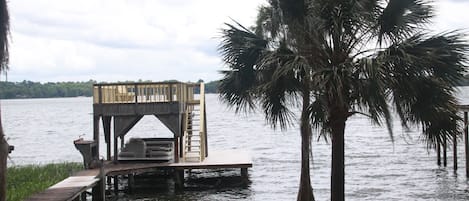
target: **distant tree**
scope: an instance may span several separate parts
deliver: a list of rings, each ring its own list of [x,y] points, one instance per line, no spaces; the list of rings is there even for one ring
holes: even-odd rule
[[[26,81],[21,82],[0,82],[0,99],[21,98],[42,98],[59,97],[63,97],[92,96],[92,86],[96,81],[78,82],[62,82],[54,83],[50,82],[43,84],[38,82]]]
[[[205,89],[206,93],[218,93],[218,88],[220,81],[218,80],[214,81],[212,81],[205,84]]]
[[[7,4],[6,0],[0,0],[0,73],[4,73],[8,70],[9,56],[8,48],[9,26],[9,16],[8,11]],[[6,187],[7,165],[7,160],[9,152],[9,145],[6,140],[1,121],[1,115],[0,118],[0,201],[6,201]]]
[[[405,129],[410,125],[420,125],[429,148],[446,138],[456,137],[459,133],[457,127],[457,101],[454,95],[454,86],[462,79],[465,67],[468,45],[461,34],[453,32],[432,35],[424,28],[434,15],[430,1],[425,0],[270,0],[268,5],[260,8],[256,25],[253,31],[238,24],[227,24],[228,28],[224,30],[220,49],[224,62],[230,68],[223,72],[224,76],[219,87],[222,98],[229,104],[235,106],[237,110],[252,108],[258,103],[264,111],[267,120],[274,126],[278,123],[284,128],[291,119],[291,106],[302,105],[300,121],[302,163],[298,200],[313,200],[309,171],[309,157],[311,134],[311,128],[318,130],[325,137],[330,137],[332,142],[331,201],[344,201],[344,133],[347,120],[352,116],[359,114],[370,118],[375,124],[388,126],[392,138],[391,111],[395,109]]]

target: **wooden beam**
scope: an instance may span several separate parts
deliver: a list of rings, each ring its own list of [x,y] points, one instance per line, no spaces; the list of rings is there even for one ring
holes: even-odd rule
[[[99,132],[99,126],[100,116],[96,115],[94,115],[93,118],[93,139],[96,143],[96,152],[98,153],[96,153],[99,158],[99,137],[100,139]]]
[[[465,146],[465,150],[466,168],[466,177],[468,177],[469,179],[469,138],[468,121],[468,111],[464,112],[464,130]]]
[[[112,117],[110,116],[103,116],[102,120],[103,122],[103,127],[104,135],[106,146],[106,154],[107,160],[111,160],[111,124]]]
[[[114,147],[114,151],[113,155],[114,153],[113,161],[116,162],[118,161],[118,136],[114,136],[114,141],[113,143]]]
[[[143,116],[144,115],[134,115],[132,116],[114,116],[114,136],[116,137],[123,136],[132,128],[133,128]]]

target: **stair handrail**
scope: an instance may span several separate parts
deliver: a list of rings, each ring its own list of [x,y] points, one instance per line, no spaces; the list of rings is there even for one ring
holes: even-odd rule
[[[186,156],[186,143],[188,135],[189,134],[187,130],[188,130],[189,124],[190,106],[188,105],[186,105],[185,119],[183,131],[182,144],[182,158],[185,162]]]
[[[205,104],[205,87],[203,82],[201,82],[200,85],[200,152],[200,158],[202,162],[205,159],[206,155],[206,131]]]

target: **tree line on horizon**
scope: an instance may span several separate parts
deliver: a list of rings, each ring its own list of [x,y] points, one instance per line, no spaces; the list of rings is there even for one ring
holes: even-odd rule
[[[91,97],[93,94],[93,84],[97,84],[97,81],[93,80],[77,82],[51,82],[43,83],[25,80],[20,82],[0,82],[0,99],[11,99],[34,98],[44,98],[67,97],[78,97],[82,96],[87,97]],[[217,93],[217,89],[219,81],[213,81],[205,84],[205,89],[206,93]]]
[[[97,81],[93,80],[77,82],[51,82],[43,83],[24,80],[25,81],[19,82],[0,82],[0,99],[10,99],[33,98],[43,98],[66,97],[78,97],[82,96],[87,97],[92,97],[92,85],[97,83]],[[208,94],[219,93],[219,87],[220,81],[216,80],[205,83],[205,92]],[[469,86],[469,74],[464,76],[464,79],[458,82],[458,86]]]

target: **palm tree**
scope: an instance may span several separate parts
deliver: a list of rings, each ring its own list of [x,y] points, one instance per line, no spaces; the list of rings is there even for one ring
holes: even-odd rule
[[[9,23],[9,17],[7,5],[6,0],[0,0],[0,60],[0,73],[8,71],[8,63],[9,59],[8,48]],[[7,159],[9,151],[9,146],[5,138],[1,122],[1,117],[0,120],[0,201],[6,201],[6,179],[7,163]]]
[[[291,108],[302,103],[300,129],[302,144],[302,166],[298,200],[313,200],[309,174],[309,154],[312,127],[324,138],[332,138],[331,201],[344,201],[344,135],[347,119],[354,115],[366,115],[374,124],[387,126],[392,140],[392,112],[396,112],[405,128],[416,126],[421,127],[424,142],[431,148],[444,139],[457,137],[457,101],[454,95],[454,86],[462,78],[465,71],[466,53],[468,46],[461,33],[453,31],[432,35],[425,27],[434,15],[430,0],[270,0],[268,5],[260,7],[256,25],[252,29],[248,29],[237,23],[230,24],[224,29],[219,50],[228,69],[222,72],[224,76],[219,88],[221,98],[238,111],[255,108],[258,104],[263,110],[269,123],[286,128],[292,119]]]

